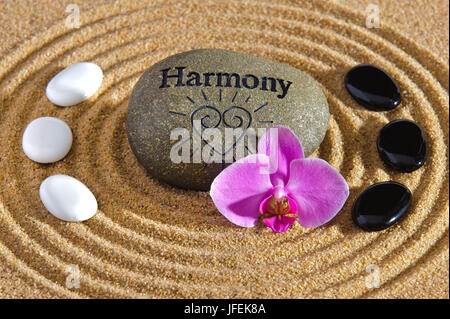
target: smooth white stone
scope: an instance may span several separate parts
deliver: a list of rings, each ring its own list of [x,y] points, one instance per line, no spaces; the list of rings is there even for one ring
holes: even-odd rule
[[[97,211],[98,207],[96,199],[90,190],[80,181],[68,175],[54,175],[45,179],[41,184],[39,192],[41,200],[48,211],[56,217],[65,221],[77,222],[84,221],[94,216]]]
[[[82,62],[70,66],[61,71],[51,79],[46,88],[46,94],[49,100],[53,103],[60,106],[71,106],[79,103],[91,97],[98,89],[102,83],[103,73],[100,67],[94,63]]]
[[[65,157],[70,150],[73,138],[71,130],[65,122],[59,119],[52,117],[42,117],[36,119],[29,123],[24,132],[22,139],[22,144],[23,150],[27,157],[36,162],[43,163],[52,163],[60,160]]]

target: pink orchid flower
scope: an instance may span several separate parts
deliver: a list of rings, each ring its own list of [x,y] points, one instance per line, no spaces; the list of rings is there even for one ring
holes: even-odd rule
[[[258,149],[261,153],[250,155],[237,161],[229,166],[216,177],[211,186],[210,194],[218,210],[231,222],[242,227],[254,227],[260,220],[275,232],[285,232],[297,219],[303,227],[317,227],[328,222],[341,210],[349,195],[349,189],[345,180],[338,171],[322,159],[314,158],[305,158],[301,144],[295,134],[286,127],[277,126],[268,130],[259,141]],[[273,173],[269,170],[274,166]],[[272,155],[270,152],[272,143]]]

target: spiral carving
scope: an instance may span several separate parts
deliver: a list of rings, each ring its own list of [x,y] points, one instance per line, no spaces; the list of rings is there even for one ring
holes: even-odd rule
[[[196,128],[194,127],[194,121],[199,120],[200,120],[201,126],[206,129],[209,128],[217,128],[220,124],[222,120],[222,115],[220,111],[216,108],[212,106],[206,105],[197,109],[192,113],[191,117],[191,121],[192,127]]]
[[[194,132],[201,135],[198,131],[199,127],[193,124],[196,120],[200,120],[201,126],[202,129],[217,128],[222,122],[225,127],[236,129],[239,128],[243,128],[243,133],[238,137],[236,142],[230,147],[224,150],[224,152],[218,154],[224,155],[232,150],[245,133],[245,130],[249,128],[252,122],[252,118],[249,111],[239,106],[232,106],[228,108],[222,113],[216,108],[212,106],[206,105],[194,110],[191,116],[191,123]],[[208,145],[217,152],[213,146],[211,146],[202,136],[202,141],[207,145]]]
[[[232,106],[223,112],[223,121],[225,126],[231,128],[241,128],[245,129],[249,128],[252,122],[252,118],[250,112],[247,110],[241,107],[237,106]],[[239,112],[240,114],[241,115],[237,114],[234,113]],[[247,123],[243,122],[247,119]],[[229,114],[229,116],[226,115]],[[228,116],[228,121],[227,119]]]

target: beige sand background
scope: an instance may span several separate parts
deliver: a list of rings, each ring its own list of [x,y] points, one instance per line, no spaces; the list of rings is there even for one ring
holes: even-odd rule
[[[207,297],[448,298],[449,239],[448,234],[448,135],[449,124],[448,77],[448,1],[425,1],[355,0],[317,1],[257,0],[191,1],[21,1],[3,0],[0,6],[0,297]],[[245,229],[232,226],[216,210],[207,192],[184,191],[164,185],[146,175],[129,148],[125,130],[125,118],[129,95],[134,84],[146,68],[169,55],[190,49],[209,47],[231,49],[286,63],[309,73],[323,86],[332,114],[327,135],[322,145],[313,155],[327,160],[345,176],[351,189],[349,201],[332,223],[316,229],[303,229],[299,224],[284,234],[274,234],[262,227]],[[413,191],[413,203],[408,215],[398,224],[382,232],[364,233],[353,224],[350,217],[351,205],[360,192],[373,182],[395,180],[408,186]],[[413,119],[425,130],[429,148],[427,162],[421,169],[409,174],[398,173],[385,168],[379,160],[375,145],[376,133],[386,122],[400,118]],[[41,180],[55,173],[69,174],[83,181],[95,194],[99,203],[99,213],[89,221],[78,224],[59,221],[47,212],[39,200],[38,190]],[[398,81],[403,93],[403,102],[396,110],[386,113],[370,112],[356,105],[345,91],[343,79],[346,70],[359,63],[373,63],[387,70]],[[64,160],[50,165],[39,165],[27,159],[21,149],[21,137],[26,124],[38,116],[55,116],[64,120],[71,126],[75,137],[72,149]],[[68,108],[55,107],[45,97],[45,85],[61,68],[80,61],[93,61],[102,67],[105,77],[99,93],[87,102]],[[366,8],[369,3],[379,5],[381,24],[379,29],[366,29]],[[66,26],[66,8],[69,3],[79,3],[81,26],[77,29]],[[71,264],[80,269],[80,288],[66,287],[66,281]],[[368,288],[369,264],[379,268],[380,288]]]

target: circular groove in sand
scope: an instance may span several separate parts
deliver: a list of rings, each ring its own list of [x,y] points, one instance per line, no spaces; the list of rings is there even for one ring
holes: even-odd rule
[[[446,121],[444,120],[443,120],[444,122]],[[70,51],[69,49],[68,51]],[[340,164],[339,162],[338,164]],[[16,122],[16,124],[17,124],[17,123]],[[339,126],[338,127],[339,129]],[[444,133],[444,135],[445,135],[445,134]],[[448,137],[448,134],[447,135]],[[80,167],[81,167],[81,166],[80,165]],[[442,176],[441,175],[441,177],[442,177]],[[424,196],[425,196],[425,195],[424,194]]]

